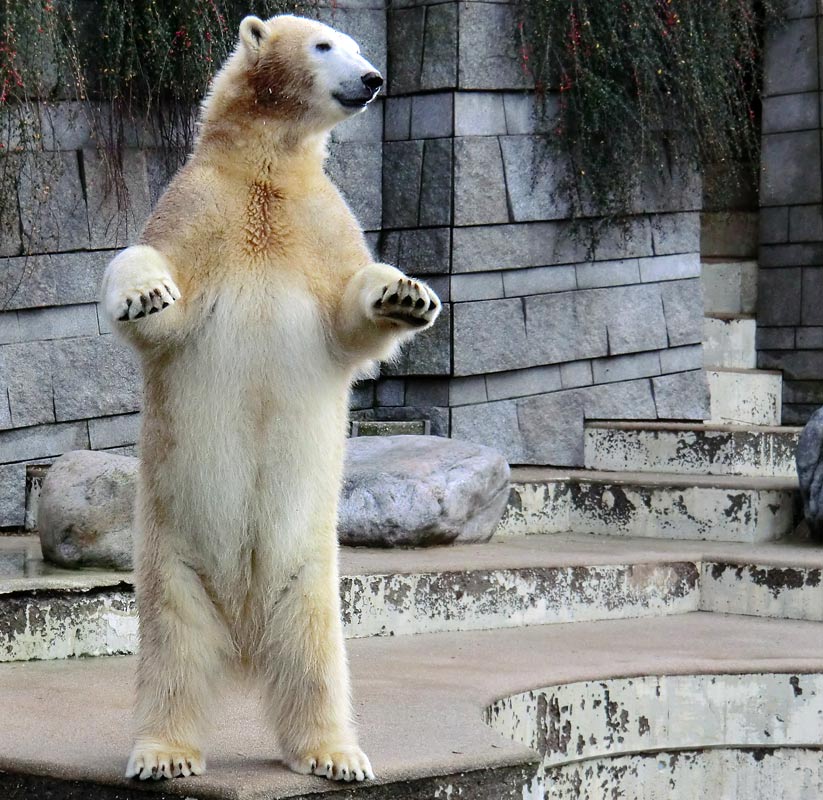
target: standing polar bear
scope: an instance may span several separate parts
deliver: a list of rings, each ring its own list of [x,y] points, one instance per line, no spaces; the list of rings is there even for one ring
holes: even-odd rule
[[[437,297],[427,286],[372,260],[358,224],[323,170],[327,134],[334,125],[367,108],[383,81],[350,38],[316,21],[281,15],[265,21],[249,16],[241,23],[239,45],[215,79],[203,106],[195,150],[161,198],[138,243],[122,252],[110,263],[103,280],[103,304],[115,328],[140,355],[145,382],[140,476],[136,517],[140,632],[135,744],[125,774],[144,779],[196,775],[205,769],[201,748],[218,677],[235,666],[262,686],[265,710],[290,768],[335,779],[358,780],[374,776],[368,759],[358,746],[351,719],[348,675],[339,609],[336,526],[350,383],[370,361],[389,358],[405,338],[432,325],[441,308]]]

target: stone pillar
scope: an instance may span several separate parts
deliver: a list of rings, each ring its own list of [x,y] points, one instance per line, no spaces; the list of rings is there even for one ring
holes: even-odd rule
[[[758,367],[783,370],[783,423],[802,424],[823,402],[823,182],[821,153],[823,138],[823,20],[816,0],[786,3],[787,23],[767,32],[764,84],[759,268],[758,279]]]

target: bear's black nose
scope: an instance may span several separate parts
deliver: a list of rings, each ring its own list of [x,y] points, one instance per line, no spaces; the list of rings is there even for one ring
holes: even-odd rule
[[[383,77],[377,72],[370,72],[360,77],[363,83],[370,91],[376,92],[383,84]]]

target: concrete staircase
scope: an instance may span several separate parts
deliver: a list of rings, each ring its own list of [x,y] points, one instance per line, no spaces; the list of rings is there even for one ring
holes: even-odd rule
[[[459,798],[466,800],[602,800],[606,797],[683,800],[699,797],[806,800],[823,797],[823,548],[791,537],[796,517],[794,450],[800,429],[779,427],[779,377],[753,370],[753,322],[749,300],[751,271],[745,264],[717,263],[706,270],[717,304],[706,316],[706,354],[715,420],[703,423],[592,423],[585,432],[585,470],[514,468],[510,502],[494,539],[487,544],[405,551],[342,548],[340,590],[361,737],[379,778],[358,787],[290,774],[279,762],[277,746],[261,724],[256,702],[236,686],[219,702],[205,776],[139,785],[121,777],[128,751],[137,620],[131,573],[69,572],[44,565],[36,537],[0,538],[0,663],[0,707],[9,712],[0,730],[0,797],[129,800],[151,796],[248,800],[315,797],[319,792],[351,800]]]

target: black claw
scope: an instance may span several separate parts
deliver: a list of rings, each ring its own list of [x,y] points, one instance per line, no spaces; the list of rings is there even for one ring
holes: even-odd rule
[[[391,304],[396,304],[399,298],[399,296],[397,292],[393,292],[388,298],[388,302]]]
[[[421,297],[420,299],[419,297],[415,304],[415,308],[419,308],[418,309],[422,308],[425,304],[425,300]]]
[[[383,302],[382,299],[378,299],[374,304],[373,308],[379,308],[381,307]]]
[[[141,310],[133,317],[133,319],[137,319],[145,316],[145,312]]]
[[[159,309],[156,307],[152,306],[148,312],[148,314],[152,314],[156,313],[161,309]]]
[[[411,297],[412,296],[407,295],[402,301],[402,305],[408,307],[412,305],[413,301]]]
[[[118,317],[118,321],[128,321],[129,317],[128,311],[125,311],[123,314]]]
[[[163,301],[162,306],[163,310],[164,309],[170,306],[170,303],[166,301]]]

